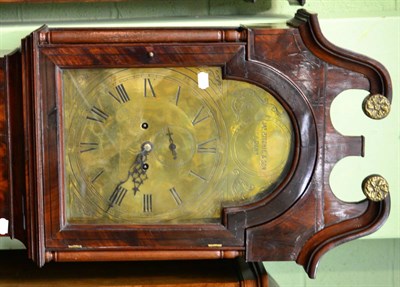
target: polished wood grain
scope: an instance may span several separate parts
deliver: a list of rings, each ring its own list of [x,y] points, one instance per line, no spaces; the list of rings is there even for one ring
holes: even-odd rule
[[[24,227],[24,216],[25,212],[24,205],[24,194],[20,192],[25,190],[25,174],[24,169],[25,153],[23,135],[23,126],[22,103],[20,99],[22,85],[21,81],[22,77],[21,72],[21,54],[17,51],[0,60],[0,124],[1,146],[1,159],[0,168],[2,176],[0,184],[0,216],[9,220],[9,230],[7,236],[14,238],[19,238],[21,241],[26,242],[26,233],[23,231]]]
[[[246,30],[220,29],[216,28],[202,29],[185,28],[177,29],[169,29],[151,28],[137,29],[133,30],[128,28],[110,29],[105,30],[100,28],[67,30],[63,29],[53,29],[49,30],[44,26],[39,36],[39,42],[45,44],[88,44],[92,43],[96,44],[101,41],[104,44],[110,43],[114,44],[121,43],[127,44],[132,43],[190,43],[234,42],[238,42],[246,40]]]
[[[246,263],[242,260],[217,260],[193,261],[123,262],[69,263],[51,263],[39,270],[32,262],[27,260],[25,251],[0,251],[0,285],[9,287],[20,286],[36,287],[41,286],[109,286],[140,287],[144,286],[165,287],[183,286],[188,287],[237,287],[241,286],[250,287],[273,287],[277,286],[275,282],[266,272],[262,264],[256,264]]]
[[[10,201],[10,193],[8,192],[9,188],[8,159],[8,142],[7,115],[6,85],[5,60],[5,58],[0,58],[0,218],[9,218],[10,210],[11,206]]]
[[[26,231],[19,222],[21,218],[12,222],[12,228],[28,247],[28,256],[41,266],[50,261],[97,261],[189,259],[214,259],[244,257],[248,262],[291,260],[302,265],[310,277],[314,277],[317,264],[322,255],[335,246],[375,231],[383,224],[389,214],[390,198],[376,204],[367,200],[354,203],[344,203],[336,198],[329,187],[329,176],[335,164],[345,156],[364,156],[364,138],[343,136],[334,129],[330,117],[330,105],[338,94],[347,89],[364,89],[372,93],[380,93],[391,101],[392,91],[390,77],[384,67],[372,59],[338,48],[327,41],[321,33],[316,15],[300,9],[287,27],[252,27],[232,29],[199,28],[165,29],[84,29],[51,29],[44,26],[23,40],[19,70],[17,61],[7,57],[1,62],[0,87],[1,99],[9,111],[2,119],[3,144],[7,151],[4,157],[3,169],[5,180],[0,194],[4,200],[0,202],[5,207],[1,214],[14,218],[13,208],[25,215]],[[271,93],[287,111],[293,126],[295,141],[293,161],[284,180],[267,196],[251,204],[232,206],[223,210],[221,222],[212,224],[162,225],[65,225],[63,209],[63,159],[61,155],[62,131],[62,111],[61,70],[72,68],[98,68],[204,66],[220,66],[224,78],[244,81],[255,84]],[[17,85],[14,81],[21,78],[22,88],[3,89]],[[21,186],[17,189],[12,188],[17,182]]]
[[[311,278],[315,277],[318,261],[325,252],[337,245],[370,233],[377,229],[386,220],[389,211],[390,199],[376,204],[367,200],[356,203],[345,203],[336,198],[329,187],[329,175],[334,165],[345,156],[364,156],[364,137],[347,137],[340,134],[333,128],[330,117],[330,106],[335,97],[346,89],[356,88],[368,90],[372,93],[381,93],[391,100],[391,89],[390,78],[385,68],[375,61],[354,53],[337,48],[326,40],[320,32],[316,16],[300,10],[294,19],[289,22],[291,26],[298,28],[290,33],[283,31],[254,31],[259,47],[255,45],[254,58],[272,65],[294,80],[306,95],[315,114],[314,118],[318,129],[318,157],[312,179],[309,183],[308,190],[298,202],[285,214],[267,223],[248,230],[249,244],[246,255],[256,260],[295,260],[304,267]],[[276,42],[295,43],[297,45],[288,45],[286,49],[276,49]],[[261,251],[259,247],[264,243],[265,248]],[[311,227],[309,217],[314,219]],[[278,233],[286,236],[276,237]]]
[[[173,250],[157,251],[149,250],[135,251],[123,250],[119,252],[115,250],[111,250],[104,251],[100,250],[92,251],[68,250],[69,251],[47,252],[46,255],[46,261],[72,262],[79,261],[91,262],[102,261],[150,261],[155,259],[160,260],[198,260],[221,259],[232,259],[242,257],[243,253],[236,251],[232,251],[210,250],[206,251],[202,250]]]

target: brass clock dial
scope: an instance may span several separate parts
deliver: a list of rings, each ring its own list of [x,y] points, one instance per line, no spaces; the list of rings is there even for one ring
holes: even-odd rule
[[[276,99],[266,91],[248,83],[222,79],[220,68],[214,67],[196,68],[71,69],[63,71],[63,124],[65,179],[65,207],[67,223],[113,224],[117,223],[144,224],[177,223],[206,223],[220,220],[221,209],[225,206],[249,203],[266,195],[282,180],[291,162],[294,143],[292,127],[288,114]]]

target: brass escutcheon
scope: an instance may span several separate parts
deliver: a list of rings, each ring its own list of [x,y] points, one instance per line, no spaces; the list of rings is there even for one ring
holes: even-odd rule
[[[363,192],[368,199],[376,202],[381,201],[385,199],[389,192],[389,187],[388,183],[385,178],[379,175],[371,175],[364,179],[362,183],[362,188]]]
[[[391,105],[388,99],[382,95],[378,94],[373,94],[366,97],[363,103],[363,110],[366,115],[372,119],[378,120],[381,119],[385,118],[389,113],[391,108]]]

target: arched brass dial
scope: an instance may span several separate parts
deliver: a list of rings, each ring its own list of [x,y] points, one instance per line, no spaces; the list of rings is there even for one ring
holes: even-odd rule
[[[63,71],[64,130],[65,194],[65,206],[67,222],[74,223],[112,224],[117,223],[145,224],[207,222],[219,220],[222,208],[227,205],[236,205],[251,202],[266,195],[284,178],[291,161],[294,142],[292,127],[288,114],[275,98],[263,89],[244,82],[222,80],[220,68],[165,68],[69,70]],[[202,80],[205,87],[200,86],[198,76],[201,71],[207,76]]]

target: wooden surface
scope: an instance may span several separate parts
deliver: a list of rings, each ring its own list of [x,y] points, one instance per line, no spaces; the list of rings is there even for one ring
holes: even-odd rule
[[[7,141],[8,137],[7,132],[7,116],[6,112],[7,108],[6,96],[5,75],[5,63],[4,58],[0,58],[0,191],[0,218],[8,218],[10,213],[10,195],[7,191],[9,190],[8,155],[7,148],[8,150],[8,145]]]
[[[84,286],[151,286],[167,287],[180,286],[192,287],[199,286],[231,287],[242,286],[254,287],[258,286],[271,287],[278,285],[271,280],[268,286],[267,276],[262,265],[247,264],[242,261],[232,260],[182,261],[134,262],[108,262],[86,263],[51,263],[39,269],[34,263],[28,260],[25,251],[13,251],[0,251],[0,286],[30,286],[34,287],[43,286],[73,286],[77,287]]]

